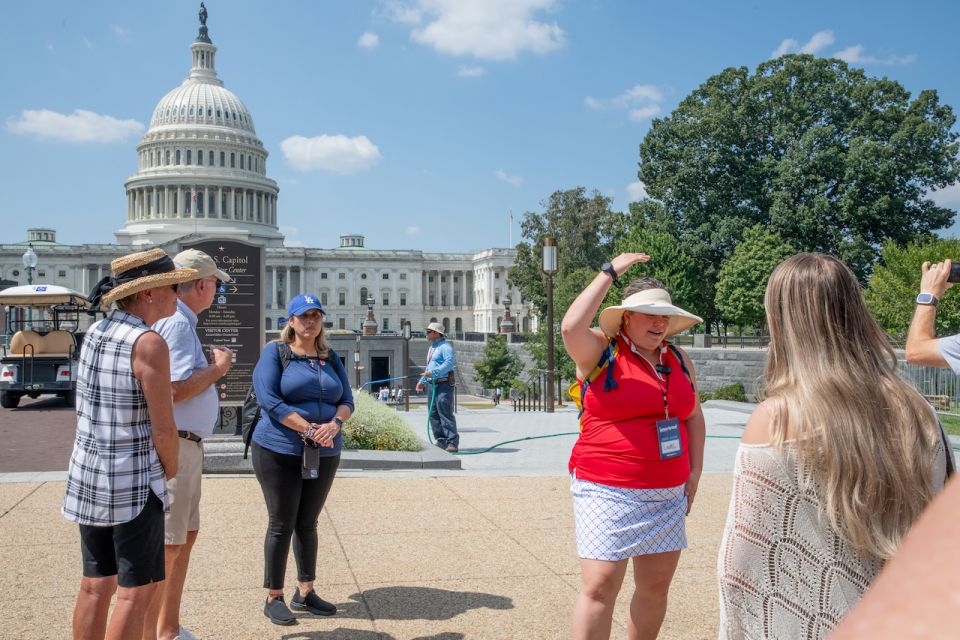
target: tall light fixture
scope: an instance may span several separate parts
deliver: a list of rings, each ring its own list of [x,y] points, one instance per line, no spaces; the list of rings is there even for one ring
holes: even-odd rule
[[[356,382],[356,389],[360,390],[360,383],[361,367],[360,363],[361,359],[360,350],[360,338],[359,334],[356,338],[356,341],[354,355],[354,359]]]
[[[32,285],[33,272],[38,263],[38,257],[31,245],[28,244],[28,248],[22,256],[22,261],[23,265],[27,271],[27,276],[28,284]]]
[[[409,342],[412,336],[411,324],[410,321],[405,321],[402,327],[403,347],[403,384],[404,410],[409,412],[410,383],[409,356]]]
[[[551,236],[546,236],[543,241],[542,268],[547,278],[547,369],[546,410],[549,414],[554,412],[554,331],[553,308],[553,277],[557,270],[557,248],[555,240]]]

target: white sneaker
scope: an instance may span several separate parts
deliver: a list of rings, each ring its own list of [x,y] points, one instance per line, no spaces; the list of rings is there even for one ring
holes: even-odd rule
[[[186,629],[182,627],[180,627],[179,633],[174,640],[200,640],[196,636]]]

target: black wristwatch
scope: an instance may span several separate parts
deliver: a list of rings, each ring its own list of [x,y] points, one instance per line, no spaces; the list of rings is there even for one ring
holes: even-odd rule
[[[608,274],[611,278],[613,283],[618,289],[622,289],[622,284],[619,279],[616,271],[610,262],[605,262],[601,267],[601,271]]]
[[[333,423],[334,422],[341,428],[343,427],[344,421],[336,415],[333,419]]]

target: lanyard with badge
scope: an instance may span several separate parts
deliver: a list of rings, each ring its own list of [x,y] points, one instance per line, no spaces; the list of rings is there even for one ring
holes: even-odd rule
[[[668,399],[669,384],[671,368],[662,362],[662,354],[667,350],[661,346],[660,353],[660,364],[652,365],[636,348],[630,339],[624,336],[625,341],[633,354],[637,357],[644,367],[651,375],[662,395],[664,407],[665,418],[656,422],[659,451],[661,460],[671,459],[682,454],[682,447],[679,426],[679,418],[671,418],[669,414]]]

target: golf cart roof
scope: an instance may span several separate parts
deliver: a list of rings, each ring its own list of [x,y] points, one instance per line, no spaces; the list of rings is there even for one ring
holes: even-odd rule
[[[13,306],[46,307],[57,305],[74,305],[85,309],[90,307],[90,303],[85,296],[66,287],[56,285],[38,284],[14,286],[0,291],[0,305]]]

